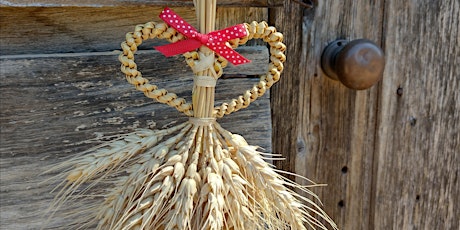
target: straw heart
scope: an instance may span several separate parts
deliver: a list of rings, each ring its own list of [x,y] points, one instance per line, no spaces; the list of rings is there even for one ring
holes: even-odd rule
[[[161,19],[188,38],[188,39],[176,42],[171,44],[155,47],[159,51],[168,57],[194,50],[204,45],[220,55],[234,65],[249,63],[250,61],[229,47],[226,43],[229,40],[242,37],[247,36],[247,31],[244,24],[240,24],[226,28],[222,30],[214,31],[207,34],[202,34],[184,20],[169,8],[165,8],[160,15]]]

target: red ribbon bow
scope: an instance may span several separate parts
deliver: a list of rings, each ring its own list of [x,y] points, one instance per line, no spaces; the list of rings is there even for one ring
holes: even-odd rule
[[[169,8],[165,8],[160,15],[161,19],[188,38],[188,39],[179,41],[171,44],[155,47],[159,51],[168,57],[194,50],[204,45],[220,55],[234,65],[249,63],[250,61],[235,51],[228,45],[225,43],[229,40],[243,37],[247,35],[247,31],[243,23],[221,30],[211,32],[207,34],[202,34],[184,20]]]

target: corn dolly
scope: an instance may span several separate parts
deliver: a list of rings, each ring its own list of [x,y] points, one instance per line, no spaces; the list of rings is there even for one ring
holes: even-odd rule
[[[97,229],[285,229],[326,229],[325,222],[335,229],[335,224],[317,204],[293,191],[295,189],[316,197],[310,190],[278,174],[276,169],[263,159],[274,156],[258,151],[256,146],[249,145],[243,137],[223,129],[216,120],[248,106],[279,80],[283,67],[285,46],[282,42],[283,35],[264,22],[245,23],[214,32],[215,1],[202,0],[195,2],[202,34],[167,7],[159,17],[165,22],[158,23],[152,22],[136,26],[134,31],[126,34],[126,41],[121,44],[122,52],[119,57],[122,72],[126,75],[127,81],[150,98],[173,107],[190,118],[188,122],[163,130],[141,129],[96,147],[60,165],[61,175],[64,182],[61,191],[56,198],[55,208],[74,199],[85,199],[101,183],[108,188],[103,202],[90,207],[75,210],[77,226],[81,228],[97,225]],[[183,55],[194,73],[192,103],[150,83],[137,68],[134,58],[138,47],[145,39],[167,39],[173,43],[156,49],[169,56],[184,52],[183,47],[189,47]],[[260,77],[260,81],[242,95],[218,106],[214,106],[214,91],[217,79],[222,75],[224,67],[230,62],[235,65],[250,62],[232,49],[252,39],[261,39],[269,44],[270,58],[267,73]],[[76,192],[84,186],[83,192]]]

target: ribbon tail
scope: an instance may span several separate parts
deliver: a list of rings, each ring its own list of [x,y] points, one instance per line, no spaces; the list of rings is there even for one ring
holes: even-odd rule
[[[202,45],[200,41],[195,40],[191,39],[186,39],[188,40],[183,40],[173,43],[165,45],[154,47],[157,50],[167,57],[169,57],[173,56],[187,52],[194,50],[198,48]]]
[[[220,44],[216,46],[208,47],[217,53],[228,61],[232,64],[236,66],[238,65],[250,63],[251,61],[247,59],[231,48],[224,44]]]
[[[237,60],[233,60],[229,61],[234,65],[236,66],[238,65],[247,64],[251,62],[249,59],[247,59],[243,56],[239,54],[238,54],[240,57],[241,62],[240,62]]]

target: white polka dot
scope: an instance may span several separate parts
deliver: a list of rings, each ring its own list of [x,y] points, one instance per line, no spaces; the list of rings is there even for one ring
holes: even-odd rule
[[[230,34],[234,34],[233,30],[231,33],[230,31]]]
[[[176,18],[176,15],[173,15],[174,18]]]
[[[226,30],[224,31],[227,33],[230,31]]]
[[[219,41],[222,41],[222,38],[219,38]]]
[[[234,26],[234,30],[237,30],[239,28],[235,27]]]
[[[227,54],[226,58],[228,59],[229,57]]]
[[[191,26],[187,26],[188,29],[191,29]]]
[[[171,19],[171,15],[167,15],[169,19],[170,17]]]
[[[188,33],[188,30],[184,30],[184,33]]]

